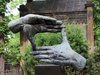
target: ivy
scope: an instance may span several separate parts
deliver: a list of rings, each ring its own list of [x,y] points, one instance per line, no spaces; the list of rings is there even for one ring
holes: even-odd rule
[[[1,16],[0,21],[0,34],[3,34],[5,37],[7,35],[9,30],[7,25],[8,21],[9,21],[7,17],[4,16],[4,14],[6,10],[5,8],[6,2],[5,0],[0,0],[0,18]]]
[[[8,44],[8,39],[7,35],[9,31],[8,26],[7,27],[8,21],[9,21],[7,17],[5,17],[5,13],[6,9],[5,8],[7,1],[8,0],[0,0],[0,40],[4,39],[4,41],[1,41],[0,44],[0,54],[6,55],[5,54],[5,52],[4,52],[6,48],[7,42]]]
[[[100,46],[100,0],[93,0],[94,6],[93,11],[94,9],[94,32],[95,44],[98,46]]]
[[[7,24],[7,19],[5,18],[4,17],[3,22],[0,22],[0,33],[3,33],[5,36],[7,34],[9,30]]]
[[[5,4],[6,4],[5,0],[1,0],[0,3],[0,13],[4,13],[5,11]]]

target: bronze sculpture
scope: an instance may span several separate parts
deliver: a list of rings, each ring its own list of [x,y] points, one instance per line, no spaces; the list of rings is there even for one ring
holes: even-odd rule
[[[34,39],[31,38],[34,37],[35,34],[42,32],[60,32],[62,27],[61,28],[62,22],[62,21],[57,20],[54,18],[49,17],[40,15],[33,14],[29,14],[25,16],[13,21],[9,22],[8,26],[12,32],[16,33],[22,31],[23,29],[23,31],[27,37],[30,42],[31,42],[32,48],[34,50],[36,50]]]
[[[62,39],[62,43],[57,45],[51,46],[43,46],[38,49],[43,50],[41,51],[34,51],[33,53],[34,57],[40,60],[41,61],[42,61],[53,64],[62,65],[63,66],[67,65],[71,65],[74,69],[78,70],[82,70],[85,66],[86,63],[86,59],[82,56],[73,50],[70,46],[67,39],[65,30],[63,29],[65,28],[62,28],[61,33]]]
[[[33,53],[34,57],[40,60],[41,61],[42,61],[54,64],[63,65],[63,66],[66,65],[72,65],[73,68],[78,70],[82,70],[85,66],[86,62],[86,59],[82,56],[73,50],[70,46],[67,39],[66,33],[63,26],[64,26],[62,22],[54,18],[49,17],[45,16],[38,15],[32,14],[28,14],[30,15],[27,15],[18,19],[19,20],[11,21],[8,25],[8,26],[11,30],[11,31],[15,33],[19,32],[23,30],[23,31],[27,37],[28,39],[31,43],[33,49]],[[31,38],[34,37],[35,34],[42,32],[60,32],[61,30],[62,42],[62,43],[57,45],[51,46],[43,46],[39,48],[36,48],[35,46],[34,39]]]

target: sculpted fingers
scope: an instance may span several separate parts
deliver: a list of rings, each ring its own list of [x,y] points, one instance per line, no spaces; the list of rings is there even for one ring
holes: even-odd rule
[[[52,48],[52,46],[41,46],[43,47],[38,47],[37,50],[51,50]]]
[[[68,64],[66,65],[71,64],[70,62],[72,61],[68,60],[65,60],[61,61],[63,60],[53,59],[40,59],[40,61],[53,64],[61,65],[65,65]]]
[[[56,25],[45,25],[45,27],[47,27],[49,29],[61,29],[63,27]]]
[[[35,55],[47,54],[53,54],[54,52],[50,50],[46,50],[48,51],[33,51],[32,54]]]
[[[47,55],[35,55],[34,58],[39,59],[49,59],[51,57]]]
[[[48,32],[60,32],[62,30],[60,29],[47,29]]]
[[[71,61],[63,60],[63,61],[56,59],[40,59],[40,61],[53,64],[63,65],[69,62]]]

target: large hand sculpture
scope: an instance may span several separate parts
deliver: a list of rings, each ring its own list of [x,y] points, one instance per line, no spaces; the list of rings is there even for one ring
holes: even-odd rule
[[[34,57],[41,60],[42,61],[51,63],[55,64],[64,65],[71,65],[76,69],[80,70],[84,68],[86,63],[86,59],[84,57],[77,53],[73,50],[72,49],[69,44],[66,36],[66,32],[64,31],[64,27],[62,30],[61,24],[62,26],[62,22],[53,18],[39,15],[32,14],[28,14],[30,15],[27,15],[18,19],[19,20],[11,21],[8,25],[8,26],[11,30],[11,31],[15,33],[19,32],[23,30],[23,31],[31,43],[33,50],[36,50],[35,43],[34,44],[34,39],[31,38],[34,37],[35,34],[42,32],[57,32],[61,31],[62,37],[62,43],[58,45],[50,46],[45,46],[41,47],[38,49],[36,49],[39,51],[34,51],[33,52],[34,56],[35,55]],[[38,50],[43,50],[41,51]]]
[[[25,16],[13,21],[9,22],[8,26],[11,30],[11,31],[15,33],[19,32],[23,30],[23,31],[27,37],[28,39],[31,43],[33,50],[36,50],[35,43],[34,44],[34,39],[31,38],[34,37],[35,34],[42,32],[57,32],[61,31],[61,27],[62,23],[61,21],[57,20],[54,18],[49,17],[40,15],[33,14],[29,14]]]
[[[81,70],[85,67],[86,61],[86,59],[84,57],[77,53],[73,50],[72,49],[69,44],[66,36],[66,32],[64,31],[64,27],[61,32],[62,38],[62,43],[58,45],[50,46],[45,46],[38,48],[43,51],[33,51],[33,54],[35,58],[40,59],[40,61],[42,61],[54,64],[63,65],[71,65],[74,69]]]
[[[47,17],[48,16],[36,15],[36,14],[28,14],[28,15],[22,17],[16,20],[13,20],[13,21],[9,22],[8,26],[11,29],[12,32],[17,33],[17,32],[20,32],[21,30],[23,30],[23,27],[25,27],[26,24],[28,24],[28,25],[33,25],[35,27],[35,26],[38,26],[39,28],[37,28],[37,32],[39,30],[39,33],[40,31],[50,31],[48,30],[49,29],[51,28],[52,29],[60,28],[61,25],[63,23],[60,21],[55,19],[55,18]],[[45,30],[42,29],[39,29],[39,28],[42,28],[40,27],[41,26],[45,28]],[[35,28],[34,28],[35,29]],[[35,30],[34,31],[35,31]]]

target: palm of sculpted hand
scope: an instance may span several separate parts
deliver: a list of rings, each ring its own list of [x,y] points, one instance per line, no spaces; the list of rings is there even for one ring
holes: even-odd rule
[[[63,66],[66,65],[72,65],[73,68],[80,70],[84,68],[86,63],[86,59],[84,57],[77,53],[73,50],[72,49],[70,46],[66,37],[66,34],[63,27],[61,34],[62,34],[62,43],[58,45],[50,46],[45,46],[38,48],[43,51],[33,51],[34,57],[40,60],[40,61],[44,61],[45,62],[54,64],[63,65]]]

